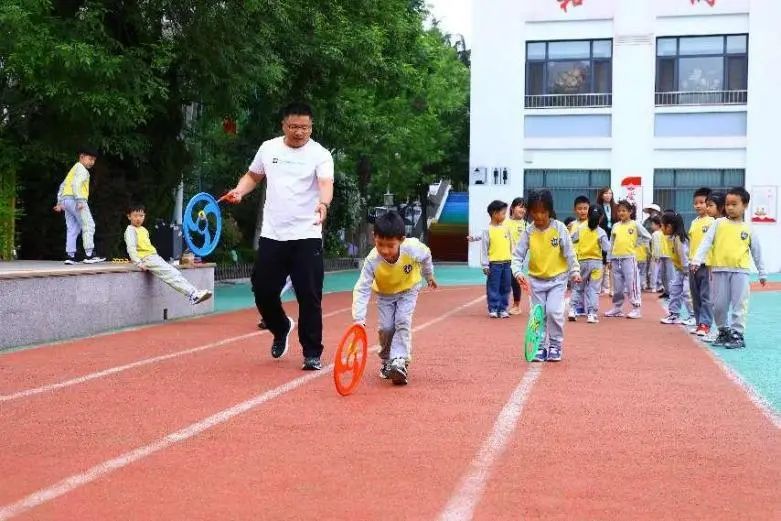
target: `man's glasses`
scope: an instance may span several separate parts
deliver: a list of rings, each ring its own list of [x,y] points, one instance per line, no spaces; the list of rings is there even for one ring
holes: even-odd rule
[[[306,132],[312,130],[312,126],[310,125],[294,125],[288,124],[287,126],[289,130],[294,131],[302,131]]]

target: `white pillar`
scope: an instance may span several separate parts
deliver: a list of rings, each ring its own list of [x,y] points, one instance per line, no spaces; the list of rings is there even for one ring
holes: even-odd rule
[[[613,142],[611,183],[615,196],[619,199],[621,181],[626,177],[641,176],[643,189],[643,204],[652,202],[654,118],[655,62],[655,48],[654,29],[655,13],[651,2],[615,2],[614,24],[613,61],[612,138]]]

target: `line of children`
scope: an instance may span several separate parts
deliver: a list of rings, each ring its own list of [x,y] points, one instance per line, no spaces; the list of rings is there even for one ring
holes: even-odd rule
[[[637,262],[635,255],[638,244],[642,241],[650,241],[651,237],[644,227],[631,218],[633,209],[633,205],[624,199],[617,203],[618,222],[613,225],[611,232],[611,247],[609,255],[613,277],[613,308],[605,313],[606,317],[626,317],[632,319],[641,318],[641,298]],[[632,307],[631,311],[625,315],[622,308],[627,295]]]
[[[396,385],[408,384],[408,370],[411,357],[412,319],[423,280],[432,288],[437,288],[430,249],[417,239],[405,237],[405,223],[397,212],[389,212],[377,218],[374,227],[374,247],[365,260],[360,276],[353,290],[352,315],[354,322],[365,325],[368,305],[372,292],[377,293],[378,332],[381,349],[379,353],[381,362],[380,377],[389,379]]]
[[[198,290],[174,267],[160,257],[151,242],[148,231],[143,225],[145,218],[145,207],[139,204],[131,205],[128,211],[127,217],[130,223],[126,229],[124,236],[127,251],[130,259],[141,270],[151,272],[172,288],[188,297],[191,304],[195,305],[211,298],[212,294],[209,290]]]
[[[703,238],[691,263],[691,271],[696,272],[710,260],[710,281],[713,298],[714,323],[718,330],[718,336],[713,344],[730,349],[745,348],[745,323],[748,306],[750,283],[749,274],[752,257],[759,273],[759,279],[762,286],[766,285],[767,276],[762,259],[760,245],[744,217],[751,196],[743,187],[735,187],[727,191],[724,208],[727,217],[716,218]]]
[[[604,212],[599,205],[590,205],[587,210],[585,224],[577,225],[572,234],[572,241],[574,245],[580,267],[580,283],[573,284],[573,288],[568,317],[570,321],[576,321],[579,308],[583,308],[587,316],[587,323],[598,324],[599,296],[604,272],[603,267],[603,253],[607,253],[611,247],[605,231],[600,225],[605,218]]]
[[[531,294],[532,304],[544,306],[546,316],[546,340],[536,353],[535,361],[541,362],[545,361],[556,362],[562,360],[565,305],[565,295],[569,278],[578,285],[581,281],[580,268],[570,235],[564,224],[556,219],[551,191],[542,190],[531,193],[526,206],[533,220],[521,236],[512,256],[512,274],[522,286],[528,287]],[[523,270],[524,262],[528,256],[529,276],[524,275]]]

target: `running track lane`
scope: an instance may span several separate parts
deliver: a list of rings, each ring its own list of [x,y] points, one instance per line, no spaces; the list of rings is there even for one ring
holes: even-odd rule
[[[474,516],[480,520],[527,519],[656,519],[692,520],[781,519],[781,431],[750,401],[746,394],[724,375],[703,347],[698,346],[681,327],[660,325],[661,309],[654,297],[646,298],[643,321],[603,318],[597,326],[579,323],[566,326],[565,362],[558,365],[546,364],[511,444]]]
[[[54,345],[5,353],[0,352],[0,397],[9,396],[16,392],[48,385],[114,367],[133,363],[146,358],[164,356],[180,351],[212,344],[229,338],[247,335],[259,336],[266,335],[257,329],[258,314],[254,309],[206,316],[200,318],[174,321],[159,325],[147,326],[127,331],[62,342]],[[348,314],[351,301],[349,294],[325,295],[324,302],[324,314],[340,310]],[[285,305],[295,318],[298,308],[293,302]],[[268,342],[257,338],[254,342]]]
[[[259,514],[266,513],[261,505],[253,502],[257,492],[251,489],[242,497],[245,484],[255,482],[260,489],[271,486],[284,475],[292,460],[311,467],[309,452],[301,461],[301,445],[316,445],[320,430],[325,438],[335,438],[334,448],[317,453],[328,459],[338,453],[340,430],[331,428],[329,416],[318,406],[299,419],[300,402],[319,395],[323,398],[315,403],[329,405],[337,417],[344,412],[345,400],[335,394],[330,376],[325,376],[255,410],[172,448],[154,455],[31,512],[31,518],[130,518],[207,518],[200,506],[200,498],[216,492],[220,498],[213,506],[225,513],[226,498],[233,497],[237,505],[227,505],[229,509],[249,507]],[[61,396],[72,394],[70,407],[47,427],[56,429],[58,423],[65,423],[49,441],[55,445],[54,454],[35,458],[29,467],[35,481],[51,467],[58,476],[48,476],[46,485],[154,439],[152,430],[160,431],[161,437],[187,423],[181,414],[192,415],[194,407],[208,408],[211,414],[217,406],[208,401],[218,398],[230,406],[247,396],[235,397],[245,391],[257,396],[258,384],[246,389],[242,378],[228,378],[230,385],[226,387],[224,365],[232,372],[234,363],[247,364],[247,359],[257,361],[257,348],[253,344],[242,360],[220,359],[215,365],[210,358],[214,353],[201,353],[179,367],[176,363],[161,364],[150,374],[130,372],[117,377],[128,381],[109,384],[114,378],[62,391]],[[416,322],[420,324],[433,317],[441,317],[482,292],[471,289],[463,292],[451,292],[446,300],[434,294],[423,294]],[[438,339],[451,323],[450,318],[416,335],[420,361],[416,353],[416,364],[424,365],[425,345],[440,356]],[[29,454],[37,454],[48,449],[32,431],[19,436],[11,432],[11,436]],[[6,486],[26,481],[17,464],[15,472],[0,472],[15,479]],[[378,389],[376,384],[374,391],[384,404],[388,393],[413,389]],[[346,325],[329,326],[330,347]],[[246,463],[253,460],[259,445],[269,452],[244,471]],[[301,376],[296,359],[292,372],[289,367],[282,382]],[[44,400],[40,396],[20,403],[46,404],[59,395],[53,395]],[[283,364],[258,362],[264,374]],[[238,479],[236,487],[214,487],[222,480]],[[63,436],[72,440],[66,450],[55,450]],[[105,399],[108,390],[116,390],[122,396],[107,403]],[[372,378],[368,374],[363,390],[372,395]],[[313,432],[305,425],[325,421],[325,426]],[[201,443],[216,444],[208,451],[192,449]],[[274,436],[282,438],[281,446],[275,446],[267,440]],[[258,468],[264,473],[266,483],[256,483]],[[482,306],[475,303],[469,310],[483,315]],[[277,468],[266,468],[268,460],[278,458]],[[160,459],[163,468],[149,469],[148,465]],[[307,475],[307,469],[294,470],[289,476]],[[84,414],[73,414],[79,405],[90,410]],[[139,483],[123,484],[128,477],[139,477]],[[166,512],[145,514],[149,508],[161,508]],[[263,380],[262,388],[272,388],[276,383]],[[188,392],[197,394],[198,399],[187,402]],[[432,445],[433,451],[446,452],[446,447]],[[214,468],[228,464],[224,473],[217,473]],[[107,432],[94,433],[102,422]],[[112,513],[100,513],[102,508],[118,509]],[[85,500],[92,490],[100,490],[97,495]],[[150,407],[155,411],[153,416],[143,415]],[[200,385],[194,390],[187,383],[195,381]],[[242,349],[224,351],[224,357]],[[281,405],[289,398],[293,400],[290,406]],[[143,437],[133,430],[146,429]],[[348,425],[358,417],[347,416]],[[46,405],[44,415],[54,413]],[[150,395],[146,404],[139,396]],[[103,486],[113,489],[106,496]],[[450,327],[451,335],[456,336],[457,329]],[[68,465],[79,469],[68,473]],[[305,439],[294,439],[297,432]]]

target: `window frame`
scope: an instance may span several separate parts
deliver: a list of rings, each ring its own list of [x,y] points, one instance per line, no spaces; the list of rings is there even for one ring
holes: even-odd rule
[[[728,89],[729,82],[728,57],[744,57],[746,61],[746,68],[745,77],[748,78],[749,37],[748,33],[726,33],[722,34],[663,36],[656,37],[655,54],[656,64],[655,79],[655,88],[657,93],[683,92],[680,88],[680,58],[722,58],[722,92],[747,90],[747,86],[743,89]],[[682,39],[691,38],[703,38],[706,37],[722,37],[722,53],[694,54],[681,54],[680,45]],[[660,64],[662,60],[674,60],[673,77],[674,90],[669,91],[660,89]],[[728,52],[727,38],[742,35],[746,40],[745,52]],[[659,40],[675,39],[675,55],[659,55]],[[719,91],[702,91],[701,93],[716,92]],[[698,93],[701,91],[692,91]]]
[[[613,47],[613,38],[588,38],[586,39],[531,40],[525,42],[525,72],[526,76],[525,87],[525,96],[547,96],[558,95],[548,91],[548,63],[557,63],[579,61],[589,61],[589,77],[588,92],[578,94],[607,94],[612,95],[612,85],[613,75],[612,64],[614,48]],[[558,43],[561,42],[589,42],[589,58],[549,58],[549,47],[551,43]],[[594,65],[598,62],[610,64],[608,81],[609,87],[609,92],[595,92],[595,84]],[[537,93],[530,92],[529,70],[531,64],[543,64],[542,71],[543,75],[542,82],[543,92]],[[594,57],[594,43],[605,41],[610,42],[610,57]],[[544,58],[529,58],[529,44],[545,44],[545,49]]]
[[[693,194],[696,190],[702,186],[708,186],[716,191],[725,191],[729,188],[736,185],[725,183],[727,176],[739,173],[742,175],[742,182],[741,186],[745,187],[746,179],[746,168],[654,168],[653,175],[653,200],[660,204],[668,196],[663,196],[658,192],[663,191],[673,196],[680,191],[689,191]],[[714,183],[697,184],[696,186],[687,184],[681,185],[678,182],[678,172],[696,172],[698,171],[717,171],[720,177],[720,181],[717,186],[710,186]],[[693,206],[689,205],[685,208],[673,208],[684,217],[685,223],[687,230],[695,213]],[[657,176],[659,173],[672,174],[672,185],[660,185],[657,181]],[[666,209],[663,205],[662,210]]]

